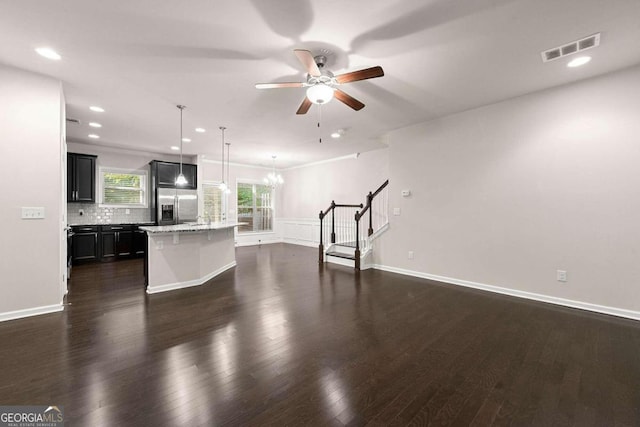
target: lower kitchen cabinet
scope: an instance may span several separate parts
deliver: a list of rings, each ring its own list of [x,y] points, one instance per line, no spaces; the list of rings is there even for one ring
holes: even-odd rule
[[[72,230],[74,234],[72,238],[72,255],[74,263],[79,262],[97,261],[99,258],[99,226],[73,226]]]
[[[146,251],[147,239],[146,232],[139,230],[137,225],[121,225],[114,224],[110,225],[101,225],[73,226],[72,230],[74,234],[71,242],[72,264],[79,264],[84,262],[107,261],[112,261],[120,259],[124,259],[144,257]]]
[[[107,261],[119,258],[128,258],[132,256],[133,252],[133,226],[129,225],[109,225],[107,226],[101,226],[101,257],[102,261]]]
[[[147,232],[140,230],[136,228],[133,232],[133,253],[135,257],[144,257],[147,249]]]

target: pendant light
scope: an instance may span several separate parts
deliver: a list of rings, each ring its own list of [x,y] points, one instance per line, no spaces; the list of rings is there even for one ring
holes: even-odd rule
[[[183,105],[177,105],[177,107],[180,111],[180,172],[175,182],[176,185],[181,186],[188,184],[188,182],[183,173],[183,111],[186,107]]]
[[[221,126],[219,128],[221,131],[221,137],[222,135],[221,142],[222,140],[221,149],[221,180],[220,189],[224,192],[226,192],[227,188],[227,184],[225,182],[225,166],[224,162],[225,156],[225,140],[224,136],[226,128],[227,127]]]
[[[272,172],[267,175],[268,176],[263,179],[263,181],[273,189],[275,189],[278,185],[283,184],[284,181],[281,175],[276,173],[275,164],[276,155],[272,155]]]

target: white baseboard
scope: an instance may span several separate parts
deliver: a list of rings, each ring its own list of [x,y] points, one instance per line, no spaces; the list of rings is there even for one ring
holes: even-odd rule
[[[636,320],[640,320],[640,312],[577,301],[545,295],[506,288],[458,279],[409,270],[376,264],[371,267],[384,271],[442,282],[506,295],[538,301],[563,306]]]
[[[55,304],[57,305],[52,305],[32,308],[1,313],[0,314],[0,322],[23,318],[28,317],[39,315],[46,314],[63,311],[63,304]]]
[[[188,281],[161,285],[151,288],[146,289],[147,294],[153,294],[185,288],[202,285],[213,278],[230,269],[236,266],[236,261],[232,261],[234,262],[228,264],[201,278]]]

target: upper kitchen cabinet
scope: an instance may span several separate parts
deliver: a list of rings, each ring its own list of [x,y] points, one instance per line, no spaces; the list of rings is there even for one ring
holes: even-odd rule
[[[67,153],[67,202],[80,202],[95,203],[95,187],[96,181],[95,175],[96,159],[98,156],[72,153]]]
[[[188,182],[187,185],[177,187],[175,182],[180,172],[180,164],[171,162],[159,161],[155,161],[150,162],[150,169],[152,184],[152,188],[174,188],[197,189],[197,165],[183,163],[182,166],[183,173]]]

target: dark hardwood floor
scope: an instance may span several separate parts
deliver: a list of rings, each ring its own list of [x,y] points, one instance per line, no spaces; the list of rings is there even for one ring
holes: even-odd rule
[[[325,425],[511,425],[640,426],[640,323],[371,270],[356,274],[349,268],[333,265],[318,267],[316,249],[279,244],[237,249],[238,266],[202,286],[148,296],[143,291],[142,260],[75,266],[65,312],[0,323],[0,405],[64,405],[68,426]]]

